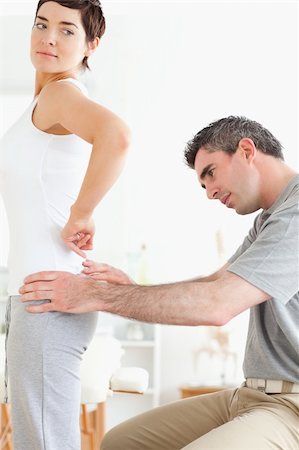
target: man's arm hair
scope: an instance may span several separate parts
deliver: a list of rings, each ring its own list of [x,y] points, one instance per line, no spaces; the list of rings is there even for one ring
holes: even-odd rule
[[[146,322],[165,324],[188,325],[223,325],[236,315],[249,308],[270,299],[270,295],[256,287],[241,277],[229,271],[225,270],[221,276],[214,275],[216,279],[212,281],[190,281],[152,286],[145,286],[109,283],[81,275],[76,275],[66,272],[40,272],[26,277],[25,284],[20,290],[22,303],[36,300],[49,299],[49,303],[25,306],[27,311],[37,313],[53,311],[60,311],[70,313],[83,313],[91,311],[102,311]]]
[[[155,323],[193,326],[202,325],[223,325],[240,313],[249,308],[270,299],[269,295],[254,286],[242,278],[230,272],[225,271],[223,275],[214,281],[200,282],[184,282],[153,286],[124,286],[113,284],[101,284],[96,291],[101,310],[140,321]]]

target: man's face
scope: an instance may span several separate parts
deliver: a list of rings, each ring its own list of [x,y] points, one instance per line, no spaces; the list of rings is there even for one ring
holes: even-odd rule
[[[259,185],[259,177],[251,158],[243,149],[238,147],[237,151],[233,154],[229,154],[223,151],[209,152],[203,148],[199,149],[195,161],[195,169],[197,173],[198,179],[203,188],[205,188],[209,199],[215,199],[221,201],[226,207],[235,209],[236,213],[244,215],[254,212],[260,208]]]

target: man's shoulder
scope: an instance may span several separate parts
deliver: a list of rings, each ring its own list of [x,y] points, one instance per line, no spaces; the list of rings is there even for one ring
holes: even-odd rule
[[[276,219],[287,220],[299,215],[299,174],[290,187],[283,200],[279,202],[268,210],[263,210],[257,217],[255,221],[261,225],[269,219],[270,221]]]
[[[296,174],[291,181],[288,186],[284,200],[280,204],[277,209],[280,210],[295,207],[294,209],[296,210],[296,205],[298,208],[299,200],[299,174]]]
[[[298,215],[299,211],[299,185],[298,185],[296,186],[295,186],[290,196],[276,208],[273,212],[273,214],[278,214],[284,212],[287,214],[292,215]]]

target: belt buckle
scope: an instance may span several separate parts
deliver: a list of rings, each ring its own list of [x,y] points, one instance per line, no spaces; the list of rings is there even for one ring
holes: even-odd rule
[[[266,391],[267,380],[263,379],[258,379],[257,382],[257,390],[263,393],[267,392]]]

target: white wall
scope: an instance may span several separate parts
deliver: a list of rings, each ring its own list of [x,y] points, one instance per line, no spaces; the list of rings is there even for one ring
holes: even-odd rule
[[[167,1],[135,2],[106,0],[102,2],[107,20],[107,30],[97,54],[91,61],[92,72],[85,77],[94,98],[125,118],[132,130],[133,140],[126,168],[120,180],[104,200],[96,212],[97,232],[94,258],[126,268],[128,256],[146,242],[148,249],[149,276],[152,282],[167,282],[207,273],[217,268],[222,259],[229,256],[240,243],[253,218],[240,217],[216,204],[207,201],[196,180],[195,174],[183,164],[182,154],[186,142],[201,128],[211,121],[230,114],[244,115],[259,121],[271,130],[283,143],[287,162],[298,168],[298,44],[296,32],[298,25],[298,4],[293,1],[209,2]],[[29,34],[35,2],[2,2],[0,22],[1,32],[0,58],[7,63],[0,71],[0,92],[8,94],[23,92],[26,96],[32,91],[33,73],[28,57]],[[192,350],[205,340],[206,329],[167,326],[162,328],[162,402],[170,400],[178,395],[178,385],[194,376],[192,365]],[[246,332],[246,315],[231,323],[233,346],[238,352],[240,361]],[[224,251],[222,257],[218,256],[215,235],[220,230],[223,239]],[[241,378],[240,363],[237,378]]]
[[[220,229],[224,240],[225,255],[229,256],[241,241],[253,217],[239,217],[218,205],[209,203],[198,187],[194,174],[182,164],[182,151],[187,140],[209,121],[231,114],[246,115],[264,124],[283,142],[287,162],[298,167],[298,103],[297,64],[298,60],[296,3],[282,2],[172,2],[139,4],[135,3],[122,15],[111,18],[111,32],[102,48],[100,73],[111,72],[106,64],[107,59],[113,68],[119,68],[120,79],[113,77],[114,86],[126,106],[125,115],[133,131],[134,140],[124,179],[126,193],[125,236],[129,248],[134,248],[143,240],[148,243],[151,277],[154,282],[171,281],[209,272],[217,267],[219,262],[214,234]],[[166,402],[178,395],[178,386],[183,382],[194,378],[192,351],[204,340],[203,329],[168,327],[162,327],[162,386],[161,402]],[[239,355],[237,379],[242,379],[241,364],[246,332],[247,313],[230,324],[232,345]],[[114,33],[121,35],[117,55],[112,51]],[[210,380],[208,365],[203,372],[206,382]],[[111,93],[104,93],[105,82],[101,91],[107,101]],[[125,93],[120,94],[124,85]]]

